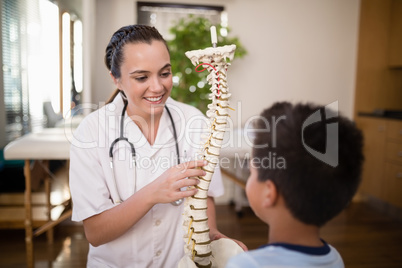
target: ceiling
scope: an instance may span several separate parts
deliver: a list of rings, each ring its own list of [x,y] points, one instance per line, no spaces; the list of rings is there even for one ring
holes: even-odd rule
[[[67,11],[68,12],[72,15],[76,15],[77,17],[81,19],[82,17],[82,10],[83,0],[50,0],[53,2],[57,4],[61,12]]]

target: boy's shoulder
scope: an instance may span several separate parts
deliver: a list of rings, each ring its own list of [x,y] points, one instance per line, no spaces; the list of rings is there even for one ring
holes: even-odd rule
[[[237,268],[244,267],[257,268],[262,267],[266,268],[275,267],[321,267],[344,268],[343,260],[337,250],[333,247],[327,244],[323,247],[316,248],[297,246],[293,246],[287,247],[287,244],[268,244],[258,249],[247,251],[231,258],[227,264],[226,268]]]

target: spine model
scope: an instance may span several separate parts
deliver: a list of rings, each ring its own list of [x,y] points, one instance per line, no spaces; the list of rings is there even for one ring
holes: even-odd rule
[[[206,176],[199,177],[200,183],[195,187],[199,190],[194,196],[187,198],[184,204],[184,227],[185,253],[193,260],[197,267],[214,267],[213,262],[213,255],[209,233],[207,210],[207,194],[212,176],[219,161],[219,156],[227,121],[230,95],[227,80],[227,68],[230,64],[225,60],[228,58],[233,61],[234,53],[237,46],[234,45],[220,47],[208,48],[201,50],[197,50],[186,52],[186,55],[196,67],[196,71],[201,66],[207,69],[209,73],[207,77],[208,82],[211,86],[210,100],[212,101],[208,106],[208,110],[206,114],[209,119],[210,124],[205,143],[199,155],[209,163],[201,169],[206,170]]]

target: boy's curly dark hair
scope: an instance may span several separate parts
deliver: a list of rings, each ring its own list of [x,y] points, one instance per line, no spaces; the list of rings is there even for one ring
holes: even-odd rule
[[[294,105],[288,102],[280,102],[265,110],[261,114],[255,125],[256,131],[254,143],[252,164],[257,168],[259,181],[271,180],[275,185],[280,195],[284,198],[286,205],[294,217],[307,224],[321,226],[334,217],[346,207],[356,192],[360,182],[362,162],[364,158],[362,152],[363,140],[361,132],[350,120],[342,116],[332,117],[331,121],[325,121],[325,107],[308,104],[298,104]],[[324,155],[327,145],[327,128],[331,124],[338,124],[338,144],[334,144],[338,151],[338,164],[334,167],[314,157],[306,148],[310,147]],[[304,121],[317,111],[321,112],[321,120],[303,128]],[[284,160],[281,166],[264,165],[264,159],[270,157],[272,165],[273,157]],[[270,123],[269,129],[266,124]]]

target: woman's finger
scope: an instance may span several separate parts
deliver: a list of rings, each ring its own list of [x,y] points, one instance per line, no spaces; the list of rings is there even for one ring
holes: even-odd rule
[[[183,171],[181,175],[180,173],[180,177],[184,178],[189,177],[193,177],[204,176],[206,175],[206,171],[205,171],[201,169],[188,169],[184,171]]]
[[[248,249],[246,245],[242,242],[238,240],[234,239],[231,239],[238,244],[244,251],[248,251]]]
[[[176,166],[177,167],[181,170],[192,169],[196,168],[197,167],[201,167],[206,165],[209,163],[205,160],[192,160],[194,161],[190,161],[182,163]]]
[[[223,238],[227,238],[232,240],[240,246],[244,251],[248,251],[248,249],[246,245],[242,242],[238,240],[230,238],[223,234],[219,232],[213,235],[211,240],[217,240]]]
[[[206,175],[206,171],[202,170],[203,169],[195,168],[192,169],[188,168],[190,169],[185,169],[175,173],[173,179],[177,181],[183,179],[187,177],[193,177],[204,176]]]
[[[179,189],[185,187],[194,186],[198,184],[199,184],[200,180],[196,178],[187,178],[189,179],[184,179],[180,180],[177,182],[177,186]]]
[[[198,191],[198,189],[194,188],[187,188],[186,190],[178,192],[179,198],[185,198],[195,195]]]

